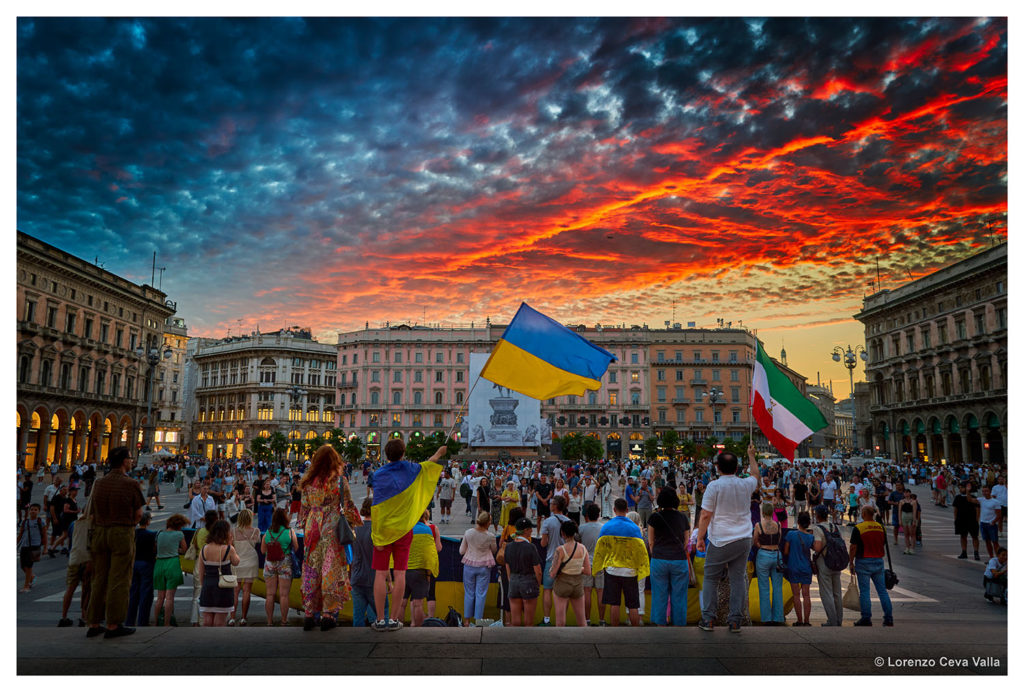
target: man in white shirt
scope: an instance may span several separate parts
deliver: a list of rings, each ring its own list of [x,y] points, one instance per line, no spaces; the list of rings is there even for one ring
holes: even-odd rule
[[[992,496],[1000,502],[1001,506],[1001,513],[998,528],[1002,533],[1003,523],[1007,518],[1008,489],[1007,488],[1005,475],[1000,474],[992,488]]]
[[[699,626],[703,631],[712,631],[717,603],[718,583],[727,570],[730,583],[729,631],[739,633],[747,585],[745,576],[747,560],[751,546],[750,497],[761,485],[760,473],[753,444],[748,447],[749,477],[739,479],[736,475],[740,462],[734,454],[727,452],[720,453],[715,461],[720,477],[708,485],[702,500],[697,542],[697,551],[706,551],[702,597],[703,611]]]
[[[836,513],[836,494],[838,491],[838,485],[834,479],[833,473],[829,472],[826,477],[825,482],[821,484],[822,498],[824,505],[828,508],[833,521],[838,521]]]
[[[437,497],[439,501],[440,509],[440,524],[446,524],[450,523],[451,515],[451,510],[457,486],[457,482],[452,477],[450,472],[446,470],[442,472],[442,478],[439,483],[437,491]]]
[[[982,488],[983,497],[978,500],[980,508],[979,523],[981,535],[986,544],[986,548],[990,559],[996,556],[996,552],[999,546],[999,530],[998,526],[1001,521],[1001,502],[992,496],[992,490],[988,485]]]
[[[200,494],[193,498],[190,508],[189,517],[192,523],[192,528],[199,528],[203,526],[204,517],[206,512],[212,510],[216,510],[217,506],[213,497],[209,495],[209,486],[205,481],[202,485]]]

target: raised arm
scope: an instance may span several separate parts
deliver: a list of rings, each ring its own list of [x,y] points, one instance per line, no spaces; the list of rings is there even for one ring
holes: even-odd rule
[[[748,446],[747,452],[748,454],[748,466],[750,475],[757,479],[758,487],[760,487],[761,479],[759,468],[756,458],[756,451],[752,441]]]

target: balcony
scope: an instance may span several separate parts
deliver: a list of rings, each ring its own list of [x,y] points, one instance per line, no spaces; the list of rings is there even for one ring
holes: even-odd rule
[[[671,403],[675,405],[688,405],[695,402],[687,398],[674,398]]]
[[[701,378],[703,379],[691,379],[690,382],[691,386],[707,386],[711,381]]]
[[[648,411],[650,407],[648,404],[638,403],[628,403],[622,407],[624,411]]]

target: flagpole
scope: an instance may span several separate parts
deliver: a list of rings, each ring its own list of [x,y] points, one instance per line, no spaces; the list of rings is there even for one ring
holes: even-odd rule
[[[459,418],[466,409],[470,398],[476,386],[481,379],[481,375],[479,373],[478,375],[458,412],[455,417],[455,420],[451,429],[445,439],[444,443],[447,444],[448,439],[450,439],[455,429],[459,424]]]

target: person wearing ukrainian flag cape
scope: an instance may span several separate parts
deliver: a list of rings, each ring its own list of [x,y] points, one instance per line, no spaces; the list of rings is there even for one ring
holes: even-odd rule
[[[649,555],[639,526],[625,516],[628,510],[625,500],[617,498],[612,506],[616,516],[603,525],[596,544],[592,570],[593,575],[605,570],[605,585],[602,602],[609,606],[609,624],[616,627],[619,623],[620,599],[624,599],[631,626],[640,626],[639,603],[639,585],[650,573]]]
[[[371,511],[371,538],[374,548],[371,567],[375,570],[374,599],[379,618],[373,628],[379,631],[393,631],[401,628],[401,596],[405,591],[406,573],[414,535],[413,530],[432,499],[442,468],[437,462],[447,453],[447,446],[441,446],[430,459],[420,464],[404,460],[405,446],[401,440],[392,439],[385,446],[384,452],[389,463],[373,474],[372,483],[374,496]],[[389,618],[384,619],[384,606],[387,594],[386,577],[393,562],[394,570],[394,591]]]

